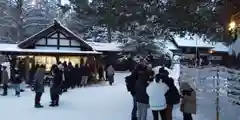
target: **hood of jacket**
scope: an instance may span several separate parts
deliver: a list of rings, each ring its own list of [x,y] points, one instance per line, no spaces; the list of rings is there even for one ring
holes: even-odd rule
[[[193,89],[188,82],[182,82],[180,85],[180,89],[183,90],[189,90]]]

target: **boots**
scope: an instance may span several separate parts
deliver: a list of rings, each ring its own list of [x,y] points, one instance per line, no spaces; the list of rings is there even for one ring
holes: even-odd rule
[[[59,95],[55,95],[51,97],[54,97],[51,99],[53,99],[50,105],[48,106],[52,107],[59,106]]]
[[[131,120],[138,120],[137,117],[132,117]]]
[[[56,106],[55,101],[52,101],[50,105],[48,106],[52,107]]]
[[[52,101],[50,105],[48,106],[52,107],[59,106],[58,102],[56,101]]]
[[[35,108],[42,108],[44,107],[40,104],[35,104]]]
[[[20,97],[20,92],[19,91],[15,91],[15,96]]]

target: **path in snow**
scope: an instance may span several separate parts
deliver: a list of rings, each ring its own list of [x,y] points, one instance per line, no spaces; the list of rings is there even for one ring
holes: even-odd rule
[[[44,93],[42,100],[42,104],[44,105],[44,109],[35,109],[33,106],[34,93],[30,91],[23,92],[20,98],[15,97],[12,90],[9,91],[9,96],[5,97],[0,96],[0,115],[2,120],[54,120],[52,119],[61,120],[130,120],[130,116],[132,105],[132,100],[130,94],[127,92],[124,81],[124,77],[130,73],[117,73],[115,77],[116,81],[114,85],[110,87],[107,83],[100,85],[95,85],[90,87],[82,88],[75,89],[63,94],[60,99],[60,107],[54,108],[48,107],[50,101],[49,94],[49,89],[46,89],[46,93]],[[178,106],[176,106],[173,113],[174,117],[174,120],[182,120],[182,116]],[[148,120],[152,120],[152,115],[149,110]],[[198,117],[199,120],[203,117]],[[205,118],[200,120],[206,120]]]

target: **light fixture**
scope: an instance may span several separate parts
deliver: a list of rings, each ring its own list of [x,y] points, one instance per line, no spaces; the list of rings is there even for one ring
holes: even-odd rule
[[[36,0],[32,0],[31,5],[34,6],[36,5]]]
[[[229,25],[228,31],[229,30],[230,31],[234,31],[236,29],[236,25],[235,21],[231,21]]]
[[[215,52],[213,50],[209,50],[209,53],[212,54]]]

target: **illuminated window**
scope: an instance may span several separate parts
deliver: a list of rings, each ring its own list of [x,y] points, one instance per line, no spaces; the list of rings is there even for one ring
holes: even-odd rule
[[[62,56],[64,57],[60,57],[59,60],[62,62],[66,61],[67,63],[70,62],[71,62],[73,66],[76,64],[80,65],[80,60],[83,59],[84,59],[84,64],[86,61],[86,57],[75,57],[71,56],[73,57],[67,56]]]
[[[35,64],[37,64],[41,65],[42,64],[46,66],[46,71],[50,71],[52,65],[57,63],[56,58],[57,57],[47,56],[35,56]]]

